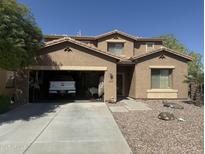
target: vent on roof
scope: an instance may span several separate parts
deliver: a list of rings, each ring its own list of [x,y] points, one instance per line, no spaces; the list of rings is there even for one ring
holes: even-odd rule
[[[71,52],[72,51],[68,45],[64,50],[66,52]]]
[[[118,39],[118,36],[114,36],[114,39]]]
[[[81,36],[81,30],[78,31],[76,36]]]

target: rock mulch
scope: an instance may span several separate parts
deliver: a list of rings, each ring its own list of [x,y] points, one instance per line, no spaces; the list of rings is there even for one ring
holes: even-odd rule
[[[174,110],[163,106],[162,101],[145,101],[152,110],[144,111],[130,111],[126,113],[112,113],[123,134],[132,150],[134,154],[176,154],[174,153],[183,154],[199,154],[203,153],[203,107],[198,107],[191,104],[179,103],[185,108],[181,110]],[[166,121],[158,119],[158,115],[162,112],[169,112],[173,113],[176,118],[181,118],[186,121],[180,121],[176,119],[171,121]]]
[[[176,103],[170,102],[163,102],[163,104],[165,107],[169,107],[175,109],[183,109],[185,108],[181,105]]]
[[[158,118],[164,120],[168,121],[176,119],[175,118],[175,117],[173,113],[165,112],[161,112],[158,116]]]

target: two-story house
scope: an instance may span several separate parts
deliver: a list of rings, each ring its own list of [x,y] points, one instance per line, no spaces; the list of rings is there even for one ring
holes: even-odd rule
[[[45,47],[40,51],[40,55],[36,57],[32,65],[28,68],[27,79],[24,83],[25,91],[29,91],[29,78],[38,72],[38,76],[42,83],[49,81],[51,77],[57,74],[72,74],[77,82],[78,93],[82,93],[89,87],[97,85],[101,76],[104,76],[104,101],[111,100],[116,101],[118,97],[130,97],[138,99],[186,99],[188,96],[187,84],[183,82],[187,73],[187,62],[191,61],[191,57],[187,55],[174,51],[163,46],[163,40],[155,38],[146,38],[134,36],[128,34],[117,30],[113,31],[96,36],[79,36],[45,35]],[[27,100],[28,100],[30,94],[25,92]],[[47,84],[42,89],[46,90]]]

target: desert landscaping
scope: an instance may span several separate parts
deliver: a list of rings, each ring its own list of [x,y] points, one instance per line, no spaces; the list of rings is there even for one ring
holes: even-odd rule
[[[127,141],[134,154],[154,153],[157,154],[172,154],[176,153],[180,154],[184,153],[189,154],[199,154],[203,153],[203,116],[204,110],[203,106],[199,107],[192,104],[188,104],[178,101],[177,103],[184,107],[184,109],[173,109],[164,107],[162,101],[153,101],[142,101],[152,110],[127,110],[127,112],[112,112],[115,119],[119,127]],[[173,113],[176,118],[173,120],[167,121],[159,119],[158,116],[161,112],[166,112]],[[118,107],[123,106],[121,101],[121,103],[113,104],[112,105],[108,104],[109,107]]]

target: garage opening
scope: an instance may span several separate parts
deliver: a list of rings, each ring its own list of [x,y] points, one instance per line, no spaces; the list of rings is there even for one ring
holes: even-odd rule
[[[36,71],[32,70],[29,74],[29,102],[52,102],[52,100],[56,101],[57,100],[68,100],[72,101],[79,100],[103,101],[104,93],[104,71],[64,71],[66,70],[61,71],[57,70],[53,71],[49,70],[50,71],[44,70]]]

